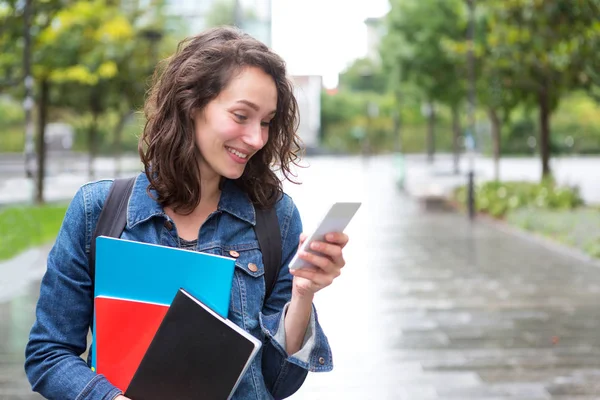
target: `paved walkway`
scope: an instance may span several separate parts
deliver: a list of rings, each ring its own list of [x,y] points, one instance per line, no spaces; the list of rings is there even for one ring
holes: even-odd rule
[[[311,168],[299,171],[303,186],[288,186],[304,217],[306,230],[311,230],[331,201],[360,199],[365,203],[348,229],[352,239],[346,251],[347,267],[333,286],[317,295],[316,302],[320,319],[333,347],[335,368],[332,373],[310,374],[305,384],[292,399],[396,399],[419,400],[439,399],[532,400],[550,399],[577,400],[600,399],[600,269],[597,264],[584,262],[499,230],[485,223],[469,224],[464,215],[426,210],[394,189],[390,159],[382,158],[372,160],[327,158],[314,160]],[[22,371],[22,351],[32,319],[37,287],[33,284],[0,305],[0,400],[39,399],[29,393]]]
[[[324,195],[329,199],[337,198],[341,187],[363,191],[364,209],[350,228],[352,242],[348,250],[348,265],[339,281],[316,299],[321,318],[332,343],[336,368],[329,374],[312,374],[294,399],[461,399],[567,399],[571,400],[600,399],[600,269],[597,264],[582,262],[518,237],[507,234],[485,223],[469,224],[464,216],[451,213],[425,211],[394,189],[384,177],[389,174],[385,164],[375,162],[363,170],[350,167],[347,176],[330,174],[332,190]],[[316,199],[308,200],[315,191],[309,188],[298,202],[317,203]],[[336,170],[336,162],[320,167],[320,171]]]

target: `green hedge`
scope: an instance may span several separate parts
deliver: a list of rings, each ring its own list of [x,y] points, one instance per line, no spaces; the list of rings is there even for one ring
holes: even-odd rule
[[[569,210],[584,204],[577,188],[573,187],[562,187],[549,180],[541,183],[521,182],[500,182],[492,181],[477,185],[475,189],[476,207],[477,211],[486,213],[498,218],[504,217],[509,211],[524,208],[529,208],[559,210]],[[454,194],[455,199],[458,203],[466,205],[467,191],[465,186],[457,189]]]

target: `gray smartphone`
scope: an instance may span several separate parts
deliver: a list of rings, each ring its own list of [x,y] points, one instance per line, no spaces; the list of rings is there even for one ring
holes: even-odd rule
[[[314,241],[324,241],[324,236],[329,233],[336,232],[343,232],[358,210],[362,203],[358,202],[336,202],[330,208],[315,230],[304,242],[301,248],[290,262],[289,269],[292,270],[308,267],[310,264],[303,260],[298,256],[301,251],[309,252],[317,255],[318,253],[310,249],[310,243]]]

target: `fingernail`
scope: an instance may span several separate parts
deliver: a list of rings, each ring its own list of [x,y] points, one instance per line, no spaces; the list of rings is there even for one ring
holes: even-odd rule
[[[335,238],[334,234],[327,234],[326,236],[327,240],[330,240],[331,241],[335,239]]]
[[[315,242],[314,242],[312,243],[311,244],[311,248],[315,250],[321,249],[320,248],[320,244]]]

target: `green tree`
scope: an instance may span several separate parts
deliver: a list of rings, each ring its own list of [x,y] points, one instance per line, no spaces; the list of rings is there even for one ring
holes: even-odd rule
[[[225,25],[229,25],[233,26],[236,22],[235,9],[235,0],[217,0],[210,9],[206,17],[206,22],[209,27]]]
[[[450,48],[451,43],[463,39],[466,34],[466,10],[462,0],[431,0],[416,2],[400,0],[390,0],[391,8],[386,20],[387,32],[382,41],[381,55],[392,82],[396,81],[399,86],[409,82],[418,88],[428,122],[427,149],[429,161],[433,161],[435,146],[436,103],[448,105],[452,110],[456,152],[461,128],[459,120],[461,103],[465,97],[465,59],[457,58]],[[401,76],[395,78],[396,73]]]
[[[349,65],[347,69],[340,74],[339,81],[339,86],[340,90],[363,91],[373,92],[383,94],[387,89],[387,77],[383,72],[382,67],[376,62],[368,58],[359,58]]]
[[[80,114],[89,113],[91,120],[88,133],[88,141],[90,154],[89,169],[90,180],[94,178],[93,162],[97,153],[98,135],[98,119],[110,106],[110,81],[119,73],[117,63],[125,57],[127,46],[134,36],[134,29],[119,7],[106,0],[74,2],[57,13],[52,24],[40,33],[36,45],[38,60],[34,68],[41,86],[40,114],[45,115],[49,99],[43,94],[49,91],[52,84],[63,94],[54,98],[55,105],[67,106]]]
[[[486,10],[489,14],[490,29],[485,39],[489,51],[488,59],[494,70],[499,72],[502,83],[510,90],[521,91],[538,104],[540,129],[539,142],[543,176],[551,176],[550,161],[550,117],[564,94],[578,85],[582,73],[590,61],[588,44],[592,37],[597,37],[600,32],[599,16],[600,0],[556,0],[552,1],[536,0],[489,0],[486,4]]]
[[[206,25],[209,27],[213,27],[226,25],[233,26],[240,26],[242,29],[245,22],[256,20],[256,15],[252,9],[247,9],[243,7],[239,0],[219,0],[214,2],[207,14],[206,19]]]
[[[510,120],[513,111],[527,96],[523,91],[507,86],[504,77],[505,71],[492,60],[491,54],[493,50],[485,39],[489,36],[491,27],[490,14],[487,9],[487,3],[475,3],[476,7],[474,14],[474,39],[472,43],[476,69],[474,77],[476,89],[476,99],[479,107],[484,109],[490,121],[491,128],[492,148],[494,163],[494,174],[495,180],[499,180],[499,162],[501,155],[501,133],[503,128]],[[464,59],[468,57],[470,45],[467,36],[461,40],[447,42],[448,47],[455,56]]]
[[[67,5],[72,2],[66,0],[26,1],[6,0],[0,3],[0,17],[2,21],[0,25],[0,93],[11,94],[18,98],[23,98],[23,91],[25,76],[30,72],[36,79],[39,69],[39,58],[37,52],[37,41],[41,32],[51,26],[56,15]],[[38,109],[37,118],[37,138],[36,142],[37,156],[36,190],[35,199],[38,204],[44,202],[43,193],[45,169],[45,142],[44,131],[48,107]],[[46,104],[49,97],[49,86],[46,81],[36,81],[38,90],[32,90],[37,96],[36,103]]]
[[[127,118],[142,105],[149,78],[158,59],[173,50],[174,44],[171,38],[165,41],[167,21],[164,17],[160,5],[142,9],[136,2],[124,3],[107,0],[75,1],[46,0],[33,2],[31,24],[33,74],[36,84],[38,163],[37,201],[42,202],[45,153],[45,127],[48,120],[54,116],[63,115],[65,110],[69,110],[81,119],[89,115],[88,140],[90,147],[90,174],[93,178],[93,158],[97,151],[99,117],[110,110],[120,113],[115,129],[115,147],[119,147],[120,133]],[[0,15],[3,23],[0,29],[0,48],[4,51],[0,55],[0,90],[20,97],[22,89],[23,28],[24,10],[22,1],[11,0],[0,2]]]

